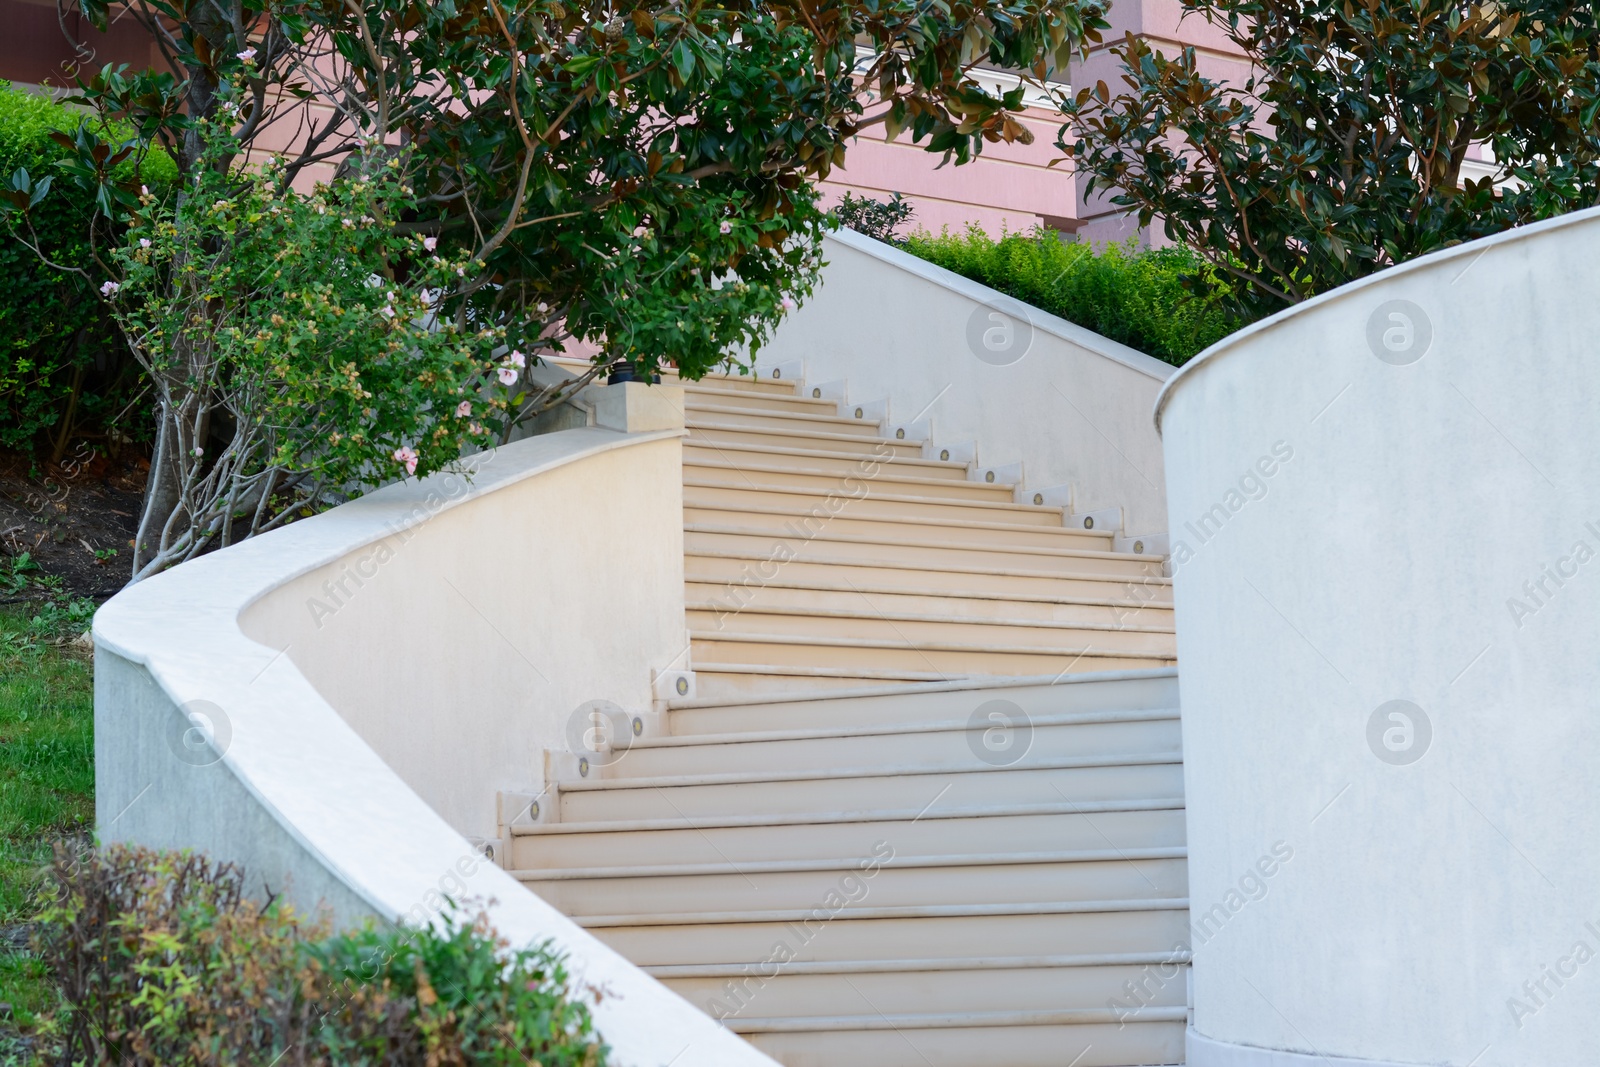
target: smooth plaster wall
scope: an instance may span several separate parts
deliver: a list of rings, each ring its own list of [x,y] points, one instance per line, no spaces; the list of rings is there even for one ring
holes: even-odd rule
[[[851,405],[889,398],[892,423],[931,420],[934,443],[977,443],[979,463],[992,467],[1022,461],[1025,487],[1030,491],[1070,484],[1075,488],[1074,510],[1083,513],[1121,505],[1130,535],[1166,533],[1166,509],[1161,443],[1148,418],[1157,393],[1176,368],[889,246],[846,230],[825,238],[823,284],[758,353],[758,368],[801,361],[807,385],[845,379]],[[1009,335],[1011,346],[1000,352],[985,349],[984,333],[996,329],[995,342]]]
[[[543,474],[525,489],[492,494],[465,508],[441,511],[402,535],[392,535],[272,589],[243,612],[240,625],[248,637],[284,653],[379,756],[458,832],[496,837],[496,791],[540,792],[544,750],[566,750],[568,718],[583,702],[606,698],[633,712],[651,710],[651,669],[682,663],[688,643],[682,607],[683,574],[681,444],[671,438],[605,454]],[[468,490],[464,478],[438,478],[440,501]]]
[[[1191,363],[1167,388],[1161,413],[1173,534],[1194,943],[1192,1067],[1366,1061],[1484,1067],[1581,1067],[1600,1056],[1600,665],[1600,367],[1595,338],[1600,335],[1600,212],[1590,210],[1449,250],[1340,289],[1242,332]]]
[[[682,579],[667,600],[652,554],[605,554],[651,537],[668,543],[681,528],[681,498],[651,490],[675,467],[681,429],[628,434],[590,427],[532,438],[473,459],[476,470],[466,489],[444,493],[445,476],[393,484],[328,512],[182,565],[130,587],[95,615],[97,828],[102,841],[197,849],[244,866],[256,890],[280,892],[305,910],[326,909],[341,926],[370,917],[436,922],[448,897],[480,908],[511,945],[555,943],[575,981],[610,991],[593,1009],[597,1027],[626,1067],[774,1067],[772,1061],[641,971],[487,860],[418,793],[440,790],[447,805],[461,795],[441,787],[436,767],[413,768],[417,789],[405,781],[307,678],[292,655],[250,639],[238,621],[247,606],[403,531],[417,532],[339,613],[365,622],[340,633],[346,668],[363,671],[369,658],[422,686],[410,658],[459,685],[463,702],[448,707],[437,684],[403,700],[394,682],[370,699],[335,686],[357,719],[377,713],[406,740],[392,743],[401,760],[411,760],[427,738],[440,745],[435,757],[456,766],[489,757],[495,736],[470,722],[455,732],[404,718],[472,714],[478,694],[498,692],[510,656],[485,650],[465,611],[444,607],[424,567],[429,559],[470,599],[529,627],[517,634],[532,655],[547,641],[574,671],[593,670],[583,693],[617,674],[616,692],[633,692],[648,641],[682,625]],[[639,620],[635,656],[605,665],[609,639],[591,629],[598,621],[623,632]],[[462,562],[435,553],[435,540],[453,531],[486,558]],[[508,727],[521,745],[548,721],[532,711]],[[357,606],[363,593],[393,609],[387,616],[365,616]],[[578,582],[598,559],[620,577]],[[326,647],[310,641],[312,670],[328,666]],[[386,582],[416,588],[417,596],[387,599]],[[295,619],[280,603],[264,614],[279,619]],[[570,527],[542,516],[559,511],[572,515]],[[599,603],[555,602],[556,592]],[[594,643],[586,659],[567,642]],[[439,618],[419,617],[417,609],[440,609]],[[277,599],[304,608],[291,591]],[[485,770],[475,788],[493,789]],[[525,617],[518,595],[535,605]]]

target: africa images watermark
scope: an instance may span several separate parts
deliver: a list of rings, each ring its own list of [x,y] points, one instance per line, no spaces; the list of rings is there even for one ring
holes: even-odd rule
[[[1595,558],[1596,550],[1587,539],[1578,538],[1566,554],[1560,557],[1551,564],[1544,565],[1538,575],[1524,582],[1521,590],[1522,596],[1507,598],[1507,608],[1517,629],[1523,628],[1525,621],[1550,603],[1569,581],[1579,576],[1581,568]],[[1600,525],[1589,521],[1585,526],[1585,532],[1600,544]]]

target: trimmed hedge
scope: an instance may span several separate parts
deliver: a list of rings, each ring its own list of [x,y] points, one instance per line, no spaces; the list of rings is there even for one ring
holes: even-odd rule
[[[1212,268],[1181,246],[1141,251],[1133,242],[1096,249],[1089,245],[1063,242],[1055,231],[1041,227],[1029,233],[1006,233],[996,240],[975,223],[959,235],[946,230],[937,236],[920,229],[900,244],[916,256],[1169,363],[1179,366],[1207,347],[1247,324],[1230,306],[1231,290]]]
[[[0,223],[0,276],[7,281],[0,293],[0,446],[30,451],[40,458],[58,460],[73,440],[107,441],[113,420],[138,392],[138,372],[106,315],[90,279],[100,277],[87,243],[93,208],[92,194],[77,187],[56,165],[67,153],[49,137],[55,131],[72,132],[84,118],[81,112],[0,81],[0,180],[8,186],[13,172],[24,168],[34,180],[51,175],[55,181],[49,195],[31,211],[33,235],[44,253],[57,265],[86,271],[90,278],[48,266],[19,236]],[[117,427],[128,438],[147,433],[148,420],[134,416]]]

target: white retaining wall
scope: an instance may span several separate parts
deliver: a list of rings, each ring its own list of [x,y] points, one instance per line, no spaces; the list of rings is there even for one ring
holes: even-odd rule
[[[1194,1000],[1190,1067],[1379,1064],[1581,1067],[1600,1057],[1600,589],[1600,256],[1600,211],[1587,211],[1439,253],[1332,292],[1233,336],[1187,366],[1166,388],[1160,408],[1173,539],[1189,833]]]

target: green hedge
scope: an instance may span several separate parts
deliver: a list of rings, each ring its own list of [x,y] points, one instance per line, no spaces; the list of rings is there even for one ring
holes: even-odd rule
[[[1055,231],[1041,228],[1028,233],[1008,233],[995,240],[974,223],[962,234],[915,232],[901,244],[910,253],[1164,361],[1179,365],[1245,324],[1229,307],[1231,291],[1210,267],[1182,246],[1140,251],[1131,243],[1096,249],[1086,244],[1063,242]]]
[[[69,443],[75,439],[106,440],[112,420],[138,393],[138,372],[104,313],[91,279],[47,265],[17,234],[0,224],[0,275],[7,281],[0,293],[0,446],[29,450],[42,458],[59,458]],[[58,265],[86,270],[92,279],[98,276],[87,242],[93,206],[91,195],[77,188],[55,165],[66,152],[49,137],[54,130],[75,131],[83,116],[78,111],[0,81],[0,180],[7,184],[16,169],[26,169],[35,180],[50,174],[55,180],[49,196],[30,212],[34,234],[20,233],[30,241],[36,236],[43,251]],[[130,418],[120,431],[136,437],[148,420]]]

